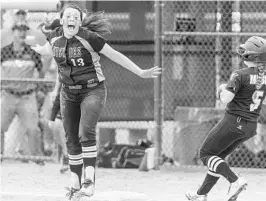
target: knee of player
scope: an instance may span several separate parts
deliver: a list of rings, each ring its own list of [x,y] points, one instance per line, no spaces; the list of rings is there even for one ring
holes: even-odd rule
[[[207,163],[208,154],[202,149],[200,149],[199,153],[199,157],[201,161],[202,161],[205,166]]]
[[[81,149],[69,149],[68,147],[67,152],[67,154],[75,156],[75,155],[79,155],[83,152],[82,151]]]
[[[81,138],[81,143],[83,147],[88,147],[97,145],[96,144],[96,139],[94,138],[89,139],[85,138]]]
[[[79,135],[81,136],[80,142],[89,141],[96,141],[96,129],[92,127],[87,127],[87,129],[82,129]]]
[[[96,126],[88,125],[81,125],[80,132],[80,136],[95,136],[96,134]]]
[[[67,150],[68,154],[72,155],[76,155],[82,153],[82,149],[80,144],[70,143],[67,142],[66,144],[67,146]]]
[[[80,149],[81,148],[81,144],[80,144],[79,140],[74,140],[70,138],[66,138],[66,144],[68,148],[73,149]]]

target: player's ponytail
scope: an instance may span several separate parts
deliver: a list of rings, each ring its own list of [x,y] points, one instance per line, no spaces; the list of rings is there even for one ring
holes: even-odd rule
[[[264,76],[266,73],[266,66],[264,65],[260,65],[262,66],[258,66],[257,69],[257,74],[256,85],[256,89],[258,90],[262,87],[263,83]]]
[[[110,29],[111,25],[108,19],[103,17],[104,12],[102,11],[98,11],[100,12],[88,13],[86,14],[85,18],[84,18],[82,23],[82,27],[94,32],[98,33],[98,34],[103,36],[104,35],[111,33]]]

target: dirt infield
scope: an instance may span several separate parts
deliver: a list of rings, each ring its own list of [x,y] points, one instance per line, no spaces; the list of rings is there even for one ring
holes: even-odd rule
[[[196,190],[204,177],[205,169],[201,167],[186,168],[174,167],[163,167],[157,171],[141,172],[136,169],[97,169],[96,194],[100,194],[108,191],[127,191],[147,194],[146,195],[153,201],[185,201],[184,193],[188,190]],[[67,200],[64,196],[66,192],[64,188],[69,185],[68,174],[62,175],[59,172],[59,165],[49,163],[41,167],[35,164],[28,164],[11,161],[4,161],[1,166],[1,201],[63,201]],[[248,179],[249,183],[248,189],[239,197],[238,201],[266,201],[266,170],[258,169],[249,170],[239,169],[235,169],[237,173],[243,175]],[[225,179],[221,178],[217,185],[210,194],[208,201],[225,201],[227,192],[229,185]]]

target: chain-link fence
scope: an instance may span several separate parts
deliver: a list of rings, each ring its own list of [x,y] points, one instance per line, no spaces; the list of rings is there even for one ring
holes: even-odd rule
[[[236,54],[236,50],[239,44],[244,42],[247,38],[254,35],[265,36],[265,20],[266,16],[263,12],[266,6],[266,2],[258,1],[178,1],[172,2],[168,1],[163,3],[163,16],[162,16],[164,35],[163,46],[163,53],[165,108],[165,118],[174,119],[177,124],[173,136],[173,157],[182,164],[198,164],[197,152],[201,143],[210,129],[215,125],[222,116],[223,112],[220,102],[216,102],[215,91],[217,86],[222,83],[227,81],[232,71],[242,67]],[[227,160],[231,165],[241,167],[266,167],[265,158],[266,158],[265,141],[266,130],[261,127],[266,125],[263,119],[266,115],[264,107],[258,131],[258,135],[237,149]]]
[[[112,25],[111,30],[112,34],[105,36],[109,44],[122,53],[131,59],[143,69],[149,68],[153,66],[154,45],[153,38],[153,19],[154,15],[153,10],[153,2],[126,2],[121,6],[119,2],[112,4],[108,2],[93,2],[98,4],[93,6],[93,10],[105,10],[104,16],[108,18]],[[110,60],[102,56],[101,63],[103,71],[106,76],[106,84],[108,88],[108,98],[106,107],[101,116],[101,121],[118,121],[149,120],[153,120],[153,81],[140,79],[139,77],[124,69]],[[19,156],[24,148],[16,144],[15,140],[21,141],[26,131],[22,128],[24,123],[15,115],[13,121],[5,123],[9,129],[6,132],[6,157],[17,158],[33,158],[24,155],[33,154],[23,150],[24,156]],[[49,98],[49,89],[46,93],[42,102],[38,111],[41,116],[38,130],[41,134],[44,142],[42,146],[44,151],[48,148],[54,151],[55,147],[51,144],[51,137],[44,136],[50,132],[46,121],[49,116],[51,105]],[[43,22],[49,23],[60,16],[57,12],[51,12],[33,11],[29,10],[26,17],[28,23],[34,31],[40,32],[40,26]],[[35,76],[39,77],[37,71],[34,75],[30,75],[21,82],[21,77],[12,74],[11,76],[2,74],[2,80],[1,85],[4,92],[10,87],[6,85],[17,85],[21,88],[22,83],[28,85],[35,83]],[[11,44],[12,36],[11,26],[14,22],[14,14],[15,10],[4,10],[2,13],[2,30],[7,32],[3,35],[2,33],[2,39],[6,38],[11,42],[3,41],[7,44]],[[41,58],[43,69],[45,76],[44,82],[48,79],[50,83],[55,80],[56,68],[53,62],[49,63],[45,58]],[[28,32],[27,34],[26,43],[30,45],[33,37],[36,41],[36,35]],[[6,53],[6,60],[12,59],[12,51]],[[86,2],[77,2],[82,8],[86,8]],[[37,89],[41,89],[44,86],[41,79]],[[47,159],[44,157],[35,157],[39,159]],[[146,132],[145,127],[141,133]],[[6,61],[2,63],[6,66]],[[139,132],[138,126],[136,132]]]
[[[162,154],[172,158],[181,164],[198,164],[197,151],[200,144],[208,132],[217,122],[223,112],[220,103],[216,101],[215,92],[216,87],[227,80],[232,70],[240,68],[237,56],[235,52],[236,47],[252,35],[266,35],[264,30],[266,17],[264,13],[266,2],[260,1],[163,1],[162,11],[163,37],[162,55],[163,67],[164,122],[162,129]],[[154,85],[153,80],[143,80],[102,56],[101,61],[106,79],[108,94],[107,102],[98,126],[98,137],[101,144],[111,140],[117,143],[133,143],[139,138],[147,138],[154,139],[155,130],[154,115]],[[130,58],[143,69],[148,68],[154,65],[154,34],[155,20],[154,1],[111,2],[97,1],[97,4],[93,5],[93,10],[104,10],[106,16],[112,24],[112,34],[106,36],[110,45]],[[227,159],[232,166],[247,167],[265,167],[266,148],[265,125],[266,112],[264,107],[257,136],[241,147]],[[22,141],[21,134],[23,126],[16,117],[9,127],[7,137],[12,143],[8,145],[13,152],[7,155],[13,158],[14,150],[20,151],[20,147],[14,145],[13,141]],[[29,11],[28,20],[36,29],[42,21],[50,21],[58,17],[58,13],[52,12],[37,12]],[[49,116],[48,108],[52,106],[47,93],[52,89],[49,88],[43,98],[43,102],[40,107],[41,115],[45,117]],[[45,69],[45,80],[54,80],[56,70],[55,66],[49,64]],[[55,150],[53,143],[45,134],[43,135],[44,148]],[[38,127],[41,133],[49,133],[46,124]],[[2,29],[6,21],[2,20]],[[40,89],[45,84],[38,84]],[[45,59],[41,58],[44,66]],[[2,92],[4,85],[1,81]]]

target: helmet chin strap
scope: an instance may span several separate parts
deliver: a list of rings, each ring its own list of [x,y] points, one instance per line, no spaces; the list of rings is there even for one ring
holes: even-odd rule
[[[254,67],[258,67],[259,71],[264,71],[266,74],[266,65],[260,65],[257,63],[248,61],[244,61],[244,64],[249,68]]]
[[[244,64],[248,67],[257,67],[257,63],[248,61],[244,61]]]

